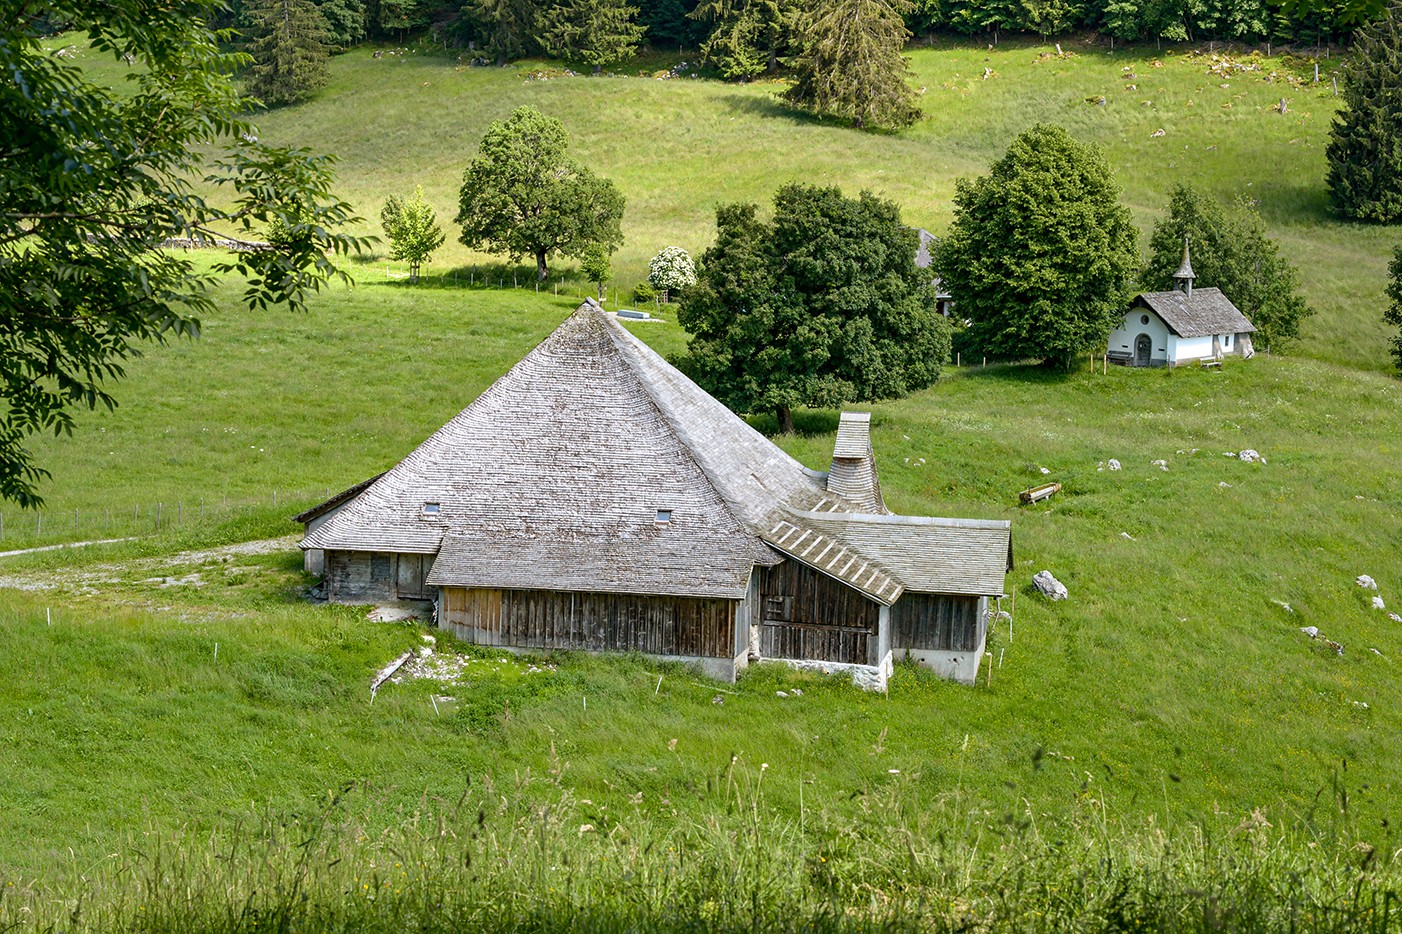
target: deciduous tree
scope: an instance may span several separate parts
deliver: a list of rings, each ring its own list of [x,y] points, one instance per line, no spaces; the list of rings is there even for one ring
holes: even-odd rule
[[[865,192],[853,200],[834,188],[789,185],[776,192],[773,221],[762,221],[754,204],[727,204],[717,210],[717,242],[702,256],[697,283],[683,294],[677,319],[692,335],[687,353],[676,361],[696,382],[737,412],[775,412],[782,431],[792,431],[794,406],[836,406],[849,401],[894,398],[933,383],[949,353],[949,332],[925,273],[915,267],[916,233],[901,224],[897,205]]]
[[[407,202],[396,195],[391,195],[381,211],[381,224],[391,244],[391,259],[405,261],[410,264],[410,283],[417,283],[422,264],[430,261],[432,254],[445,242],[445,236],[436,219],[436,213],[424,198],[421,186],[416,186],[413,198]]]
[[[675,246],[669,246],[664,248],[650,260],[648,282],[651,287],[663,293],[663,301],[676,300],[686,289],[694,285],[697,280],[695,264],[690,255],[685,249]]]
[[[198,315],[211,309],[212,274],[198,271],[186,254],[159,249],[167,238],[257,236],[278,225],[288,233],[273,249],[234,253],[215,268],[248,276],[244,300],[256,308],[282,302],[300,309],[311,291],[339,272],[331,258],[366,242],[337,232],[338,225],[358,220],[347,205],[330,196],[330,158],[260,144],[229,74],[245,58],[223,52],[205,23],[218,4],[211,0],[152,5],[144,0],[51,0],[44,13],[85,33],[93,53],[138,64],[119,93],[96,81],[90,73],[43,48],[41,14],[30,11],[0,18],[0,183],[0,496],[28,506],[40,504],[38,485],[46,475],[25,444],[36,431],[72,432],[76,410],[116,406],[112,386],[141,344],[199,334]],[[219,208],[207,203],[192,187],[201,176],[221,192]]]
[[[268,106],[288,104],[308,98],[328,81],[329,35],[326,22],[312,0],[252,0],[246,10],[250,25],[247,31],[247,50],[252,60],[245,77],[247,91]]]
[[[914,123],[922,115],[906,79],[912,74],[902,51],[909,34],[901,15],[909,6],[908,0],[832,0],[804,18],[799,36],[799,50],[792,60],[796,83],[783,95],[789,102],[816,113],[849,120],[859,128],[900,128]]]
[[[1253,322],[1266,346],[1279,348],[1281,343],[1298,337],[1300,323],[1314,312],[1299,293],[1298,273],[1280,254],[1277,244],[1265,235],[1265,224],[1256,212],[1243,204],[1230,208],[1181,184],[1172,193],[1166,215],[1156,224],[1150,242],[1150,260],[1143,276],[1143,285],[1152,291],[1174,288],[1173,274],[1181,261],[1184,238],[1190,239],[1192,263],[1198,285],[1217,287]]]
[[[600,178],[565,154],[569,142],[562,123],[525,106],[514,111],[508,120],[492,122],[480,145],[479,152],[465,171],[456,223],[462,225],[461,241],[471,247],[508,255],[514,262],[526,256],[535,258],[540,281],[548,276],[547,258],[554,253],[580,258],[589,244],[598,243],[613,249],[622,243],[621,221],[626,199],[609,180]]]
[[[955,299],[958,313],[970,321],[966,336],[972,348],[999,359],[1037,358],[1067,368],[1086,350],[1103,347],[1114,324],[1122,315],[1140,265],[1136,233],[1130,213],[1119,201],[1119,189],[1102,154],[1096,147],[1075,141],[1059,126],[1037,125],[1018,136],[987,177],[957,182],[954,223],[935,251],[932,264]]]
[[[612,275],[611,256],[611,251],[603,244],[595,242],[588,245],[582,253],[580,269],[586,280],[595,285],[601,300],[605,298],[605,285]]]
[[[1350,219],[1388,224],[1402,222],[1402,3],[1393,3],[1384,16],[1358,30],[1350,57],[1344,67],[1343,108],[1335,118],[1325,153],[1329,163],[1327,183],[1335,209]]]

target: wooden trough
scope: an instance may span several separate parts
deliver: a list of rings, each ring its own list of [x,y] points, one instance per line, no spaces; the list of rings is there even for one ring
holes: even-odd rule
[[[1057,482],[1051,482],[1022,491],[1019,495],[1020,500],[1022,504],[1032,504],[1048,498],[1062,489],[1062,485]]]

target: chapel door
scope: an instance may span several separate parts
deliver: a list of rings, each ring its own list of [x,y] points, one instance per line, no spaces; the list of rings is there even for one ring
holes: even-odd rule
[[[1150,336],[1146,334],[1140,334],[1135,341],[1134,366],[1147,366],[1150,364],[1152,345],[1152,341]]]

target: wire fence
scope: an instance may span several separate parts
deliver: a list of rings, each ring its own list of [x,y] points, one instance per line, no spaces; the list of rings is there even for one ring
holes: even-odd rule
[[[327,488],[281,491],[275,490],[255,498],[230,499],[226,496],[209,496],[140,502],[124,506],[78,507],[71,509],[18,510],[0,511],[0,550],[5,552],[77,542],[138,537],[175,529],[218,524],[235,518],[284,511],[288,517],[330,497],[333,491]]]

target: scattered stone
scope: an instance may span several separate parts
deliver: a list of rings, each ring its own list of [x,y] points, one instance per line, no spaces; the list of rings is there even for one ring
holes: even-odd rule
[[[427,620],[431,614],[431,606],[388,605],[374,607],[367,615],[367,620],[374,622],[398,622],[416,619]]]
[[[1266,463],[1265,459],[1254,449],[1244,449],[1237,453],[1237,456],[1240,461],[1248,463],[1254,463],[1258,462],[1264,464]]]
[[[1132,541],[1137,540],[1131,535],[1127,532],[1122,531],[1119,535],[1123,538]]]
[[[1363,710],[1369,709],[1369,705],[1365,702],[1358,701],[1354,701],[1353,704],[1356,708],[1365,709]]]
[[[787,692],[780,690],[776,691],[776,696],[782,698],[786,698],[789,696]]]
[[[1166,132],[1163,128],[1159,128],[1151,134],[1151,138],[1161,138],[1166,136]]]
[[[1039,468],[1041,474],[1045,475],[1050,474],[1051,471],[1048,468],[1042,467]]]
[[[802,690],[796,688],[792,691],[792,695],[801,697],[803,694]]]
[[[715,694],[712,699],[712,704],[717,706],[725,704],[724,697],[720,694]]]
[[[1281,607],[1288,613],[1293,613],[1293,609],[1289,603],[1277,600],[1273,600],[1272,602]]]
[[[1302,627],[1300,631],[1313,639],[1318,637],[1318,628],[1314,626],[1308,626],[1306,627]]]
[[[1374,647],[1370,647],[1370,651],[1376,655],[1382,658],[1382,653]]]
[[[1119,471],[1121,468],[1121,463],[1116,459],[1110,459],[1107,464],[1109,470],[1114,471]]]
[[[1040,592],[1054,601],[1065,600],[1069,595],[1067,588],[1051,574],[1050,570],[1043,570],[1034,575],[1033,580],[1034,585]]]
[[[1388,615],[1390,620],[1397,623],[1402,623],[1402,616],[1400,616],[1396,613],[1391,613],[1391,611]]]
[[[1225,481],[1220,481],[1218,484],[1219,488],[1229,488],[1233,485]]]
[[[1163,471],[1168,471],[1168,466],[1166,460],[1160,459],[1152,461],[1151,465],[1157,467]]]
[[[1371,576],[1365,574],[1357,576],[1356,581],[1356,585],[1365,589],[1374,590],[1378,589],[1376,582]]]
[[[1385,610],[1386,608],[1384,600],[1381,596],[1375,595],[1372,599],[1372,605],[1374,609],[1381,610]]]

